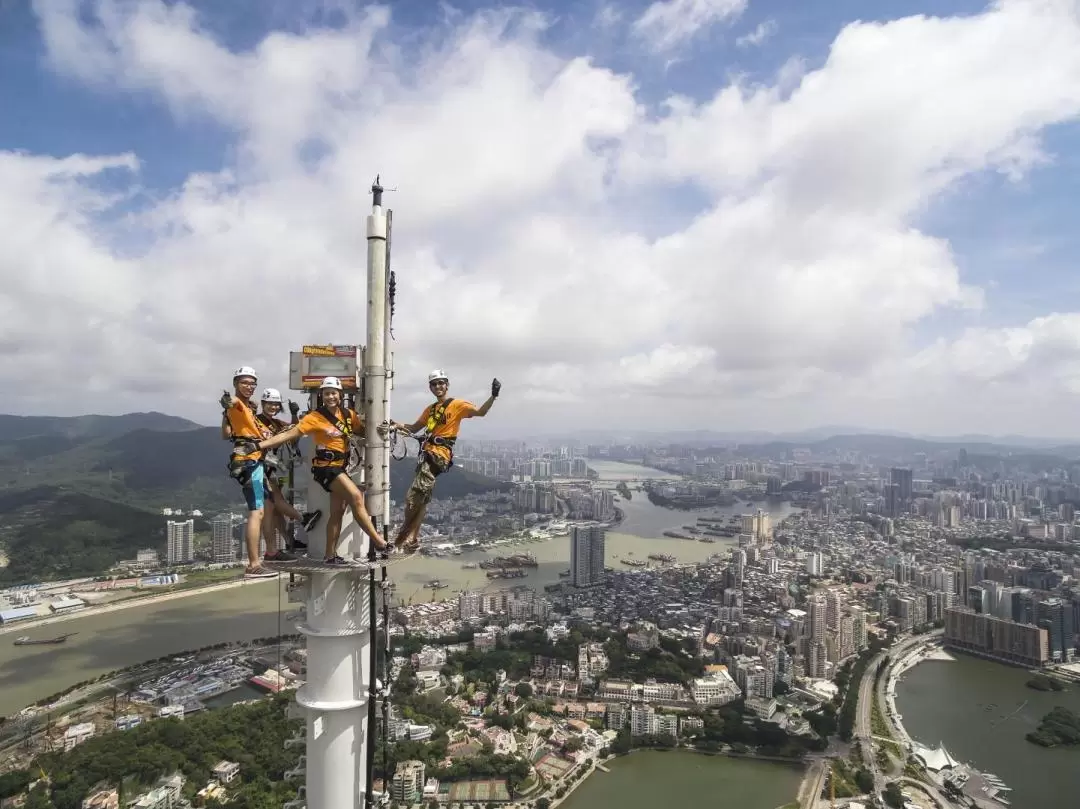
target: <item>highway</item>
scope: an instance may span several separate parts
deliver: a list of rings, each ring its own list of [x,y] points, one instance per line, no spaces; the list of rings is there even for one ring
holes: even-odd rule
[[[890,780],[900,781],[909,786],[914,786],[927,793],[940,809],[949,809],[953,806],[934,785],[928,784],[902,776],[890,778],[879,768],[874,751],[872,716],[873,706],[876,700],[892,736],[898,739],[902,737],[888,709],[885,696],[889,673],[886,668],[875,688],[875,676],[888,655],[890,666],[916,647],[935,641],[941,636],[941,630],[907,638],[882,651],[871,660],[860,683],[859,700],[854,735],[854,739],[860,742],[864,758],[874,779],[876,793],[880,795]]]

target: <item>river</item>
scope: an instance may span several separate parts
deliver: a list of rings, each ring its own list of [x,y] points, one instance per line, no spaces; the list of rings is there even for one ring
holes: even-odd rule
[[[595,807],[617,807],[621,809],[654,809],[667,806],[706,807],[737,809],[774,809],[794,800],[803,773],[800,768],[781,764],[702,755],[685,751],[640,751],[604,764],[611,772],[596,771],[561,804],[560,809],[591,809]]]
[[[1031,675],[1025,670],[955,653],[956,661],[924,661],[904,674],[896,689],[896,704],[906,730],[917,742],[934,747],[943,743],[953,757],[999,777],[1014,791],[1007,794],[1012,809],[1044,809],[1077,805],[1076,791],[1080,786],[1080,749],[1046,749],[1027,742],[1024,737],[1052,707],[1060,705],[1080,713],[1080,688],[1074,685],[1061,692],[1039,692],[1024,686]],[[1072,799],[1064,798],[1064,790],[1071,790]]]
[[[268,583],[190,596],[156,604],[145,604],[105,614],[71,618],[57,631],[78,633],[60,646],[13,646],[14,634],[0,636],[0,716],[9,715],[38,700],[104,673],[176,652],[227,641],[237,641],[277,634],[280,586]],[[488,554],[479,551],[448,558],[418,557],[391,568],[397,586],[396,597],[404,601],[422,601],[432,597],[423,584],[436,577],[450,586],[437,592],[436,598],[446,598],[463,589],[502,589],[517,583],[538,588],[560,580],[558,574],[569,567],[569,538],[560,537],[544,542],[510,546],[511,550],[532,552],[540,563],[525,579],[513,582],[488,580],[481,569],[462,569],[462,563],[484,559]],[[634,492],[631,500],[618,503],[625,515],[623,522],[607,534],[607,565],[618,568],[619,559],[632,554],[641,559],[660,549],[685,562],[701,561],[734,545],[734,540],[719,539],[713,544],[662,537],[662,532],[695,522],[697,516],[749,513],[751,509],[743,505],[700,512],[680,512],[654,507],[641,492]],[[630,464],[590,460],[590,465],[608,482],[633,478],[672,478],[677,476]],[[791,507],[761,504],[777,521],[791,511]],[[281,598],[282,614],[295,608]],[[52,631],[45,628],[34,631],[35,636]],[[284,631],[292,631],[291,625],[282,621]]]

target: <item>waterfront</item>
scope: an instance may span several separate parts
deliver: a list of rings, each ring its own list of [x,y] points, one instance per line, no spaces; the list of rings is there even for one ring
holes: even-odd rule
[[[11,714],[36,701],[101,674],[169,654],[226,641],[235,641],[277,635],[279,585],[269,582],[211,592],[189,594],[167,601],[140,604],[106,613],[66,617],[61,631],[79,633],[58,646],[14,646],[11,642],[17,633],[0,636],[0,716]],[[498,549],[497,553],[532,552],[540,563],[524,580],[488,580],[481,569],[461,569],[466,561],[478,561],[491,554],[476,552],[445,558],[418,557],[393,567],[397,599],[430,600],[431,593],[422,584],[435,577],[450,586],[437,592],[436,599],[444,599],[464,588],[495,590],[519,584],[537,588],[560,580],[557,573],[568,568],[569,542],[566,537]],[[607,535],[607,565],[620,569],[619,559],[632,554],[641,560],[657,550],[674,555],[681,562],[696,562],[732,547],[734,539],[720,539],[713,544],[662,537],[663,531],[693,523],[697,516],[750,513],[745,505],[699,512],[670,511],[652,506],[640,491],[631,500],[619,503],[625,514],[624,521]],[[596,462],[594,466],[606,480],[633,477],[660,477],[666,474],[631,464]],[[296,608],[281,599],[283,631],[294,631],[282,614]],[[786,505],[770,510],[775,521],[792,509]],[[49,634],[43,627],[34,634]]]
[[[801,768],[780,764],[705,755],[683,751],[640,751],[605,763],[611,772],[597,771],[591,775],[560,805],[560,809],[588,809],[599,806],[623,809],[647,809],[674,804],[682,806],[728,806],[740,809],[775,809],[795,799],[802,775]]]
[[[1024,737],[1052,707],[1059,705],[1080,712],[1080,688],[1069,686],[1064,692],[1040,692],[1024,686],[1031,675],[1025,670],[955,653],[955,662],[927,660],[904,674],[896,689],[896,704],[906,731],[918,742],[933,747],[943,743],[953,757],[999,777],[1013,792],[1006,793],[1012,809],[1039,809],[1060,805],[1061,789],[1080,787],[1077,771],[1080,755],[1076,749],[1047,749],[1028,743]]]

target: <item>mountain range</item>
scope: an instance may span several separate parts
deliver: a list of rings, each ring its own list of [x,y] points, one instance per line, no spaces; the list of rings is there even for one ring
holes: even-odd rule
[[[244,509],[239,487],[226,475],[228,445],[220,439],[220,430],[161,413],[152,412],[118,416],[32,417],[0,415],[0,557],[0,587],[34,580],[96,574],[145,547],[165,549],[163,508],[201,509],[206,516],[229,508]],[[435,496],[444,498],[509,488],[508,484],[465,472],[456,467],[440,478]],[[411,458],[391,463],[391,496],[400,503],[410,482],[415,461]]]

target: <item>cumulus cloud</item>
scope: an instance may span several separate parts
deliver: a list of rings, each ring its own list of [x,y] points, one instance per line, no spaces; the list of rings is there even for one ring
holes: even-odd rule
[[[960,331],[923,346],[920,324],[988,306],[981,289],[964,280],[949,242],[916,227],[927,206],[981,171],[1016,178],[1050,159],[1039,140],[1045,129],[1080,114],[1080,24],[1076,2],[1003,0],[979,15],[850,24],[839,32],[823,65],[811,71],[786,69],[770,84],[725,83],[702,100],[646,97],[636,77],[544,45],[550,19],[534,11],[505,10],[449,15],[426,30],[401,30],[385,6],[351,13],[343,27],[272,33],[247,50],[232,49],[183,3],[98,1],[80,13],[74,1],[36,4],[51,68],[84,83],[105,102],[128,93],[158,98],[185,127],[209,121],[231,132],[236,146],[220,172],[196,173],[137,208],[114,208],[140,189],[139,155],[48,157],[0,152],[0,276],[0,373],[15,410],[81,411],[32,385],[35,367],[85,381],[112,410],[159,408],[209,420],[216,393],[237,364],[256,364],[267,383],[283,387],[288,351],[304,343],[362,338],[365,299],[363,222],[371,180],[381,172],[395,216],[393,259],[399,282],[396,404],[409,414],[423,402],[428,367],[448,368],[456,395],[479,399],[493,374],[505,382],[496,433],[682,419],[687,425],[796,426],[832,422],[934,426],[937,412],[961,425],[981,387],[1035,379],[1064,393],[1075,392],[1080,314],[1053,314],[1013,328]],[[736,18],[746,3],[674,0],[652,4],[632,26],[668,50],[698,27]],[[691,186],[704,204],[681,221],[641,200],[673,198]],[[920,388],[953,405],[922,407]],[[979,416],[995,421],[1009,404]]]

